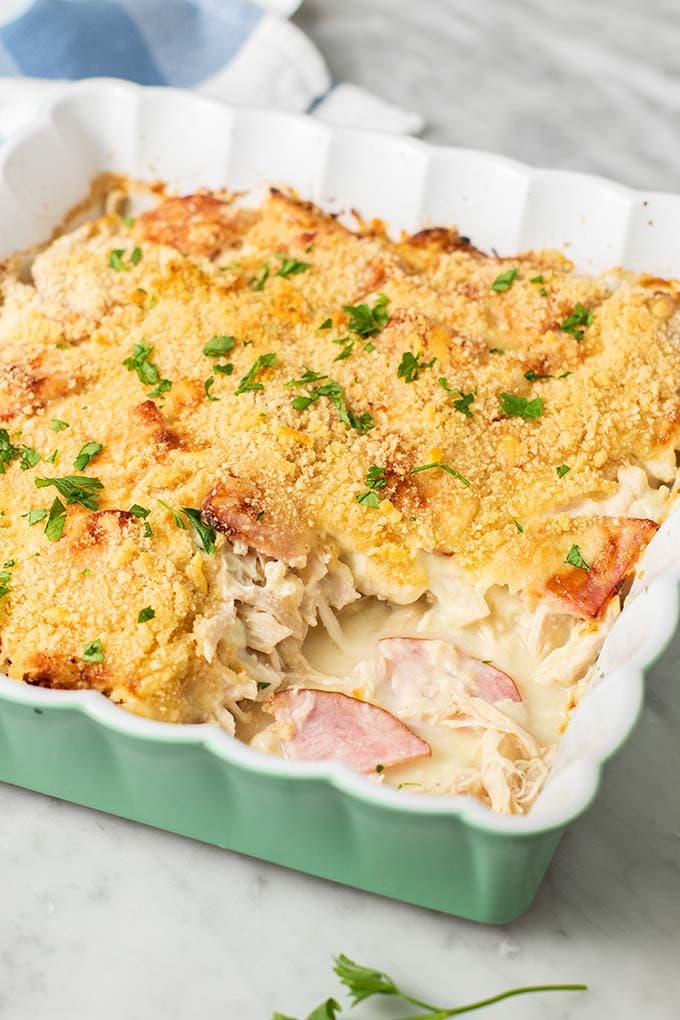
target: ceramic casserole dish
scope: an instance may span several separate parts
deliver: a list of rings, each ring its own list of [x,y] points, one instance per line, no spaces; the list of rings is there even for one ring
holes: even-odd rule
[[[128,714],[94,691],[42,690],[0,676],[0,779],[347,884],[480,921],[505,923],[528,909],[565,826],[588,807],[596,792],[603,764],[629,735],[642,702],[643,673],[661,652],[677,624],[680,518],[676,512],[663,524],[647,550],[632,591],[600,655],[596,680],[574,713],[543,791],[527,816],[499,816],[471,797],[406,796],[375,784],[338,763],[290,762],[253,751],[215,726],[163,724]],[[432,223],[454,224],[480,246],[504,254],[540,247],[563,248],[578,267],[590,272],[617,265],[663,276],[680,275],[680,197],[634,192],[597,178],[562,172],[534,171],[508,159],[375,133],[332,130],[306,117],[238,110],[176,90],[138,87],[114,81],[91,81],[69,86],[35,123],[5,146],[0,157],[0,258],[44,240],[86,194],[93,179],[104,171],[165,182],[178,193],[207,188],[249,189],[263,182],[286,183],[327,210],[354,209],[410,232]]]

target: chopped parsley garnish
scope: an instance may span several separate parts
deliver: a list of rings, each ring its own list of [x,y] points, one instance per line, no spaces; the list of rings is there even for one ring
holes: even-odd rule
[[[541,284],[544,283],[544,278],[542,274],[540,274],[530,279],[530,283],[534,284],[539,283]]]
[[[201,512],[199,509],[183,507],[182,511],[186,516],[195,532],[199,548],[208,554],[214,553],[216,548],[216,531],[211,527],[205,524],[201,518]]]
[[[332,341],[335,343],[344,343],[345,345],[339,354],[334,359],[335,362],[341,361],[347,359],[352,353],[354,349],[354,342],[345,337],[338,340]]]
[[[306,271],[310,267],[309,263],[291,258],[285,255],[285,253],[277,252],[275,256],[283,261],[275,275],[285,278],[292,275],[297,275]]]
[[[54,464],[56,461],[58,453],[58,449],[55,449],[50,456],[46,457],[45,460],[46,463],[50,463]]]
[[[558,478],[562,478],[570,471],[570,467],[566,464],[562,464],[556,467],[556,471]]]
[[[203,354],[209,357],[219,358],[224,356],[234,348],[236,339],[232,336],[222,336],[214,335],[206,344],[203,349]]]
[[[535,382],[540,380],[549,379],[554,379],[555,377],[550,374],[543,374],[537,373],[533,370],[529,370],[524,373],[524,378],[531,382]]]
[[[141,506],[138,504],[134,504],[130,506],[128,513],[139,519],[145,519],[150,515],[150,510]]]
[[[114,249],[109,252],[108,263],[109,267],[117,271],[129,271],[131,266],[137,266],[142,258],[142,250],[138,247],[134,247],[127,263],[124,261],[125,249]]]
[[[287,387],[307,385],[328,378],[327,376],[310,370],[306,370],[299,379],[290,380],[285,384]]]
[[[86,645],[83,651],[82,657],[85,662],[96,663],[100,663],[104,661],[104,653],[101,639],[98,638]]]
[[[380,499],[376,490],[384,488],[387,484],[385,476],[385,469],[374,464],[367,470],[366,481],[367,489],[363,492],[356,495],[356,501],[363,506],[368,506],[374,508],[379,508],[380,504]]]
[[[413,355],[411,352],[407,351],[402,354],[401,361],[397,370],[397,377],[403,379],[407,383],[411,383],[419,378],[419,374],[421,370],[432,367],[437,359],[434,357],[428,362],[424,362],[420,360],[420,354]]]
[[[240,381],[235,391],[235,395],[239,395],[245,392],[254,391],[260,391],[264,389],[263,385],[258,382],[253,382],[254,377],[262,370],[270,367],[275,363],[276,357],[276,353],[268,353],[259,356],[248,371]]]
[[[48,514],[44,508],[33,508],[29,510],[27,517],[29,526],[33,526],[46,518]]]
[[[213,367],[213,371],[219,374],[227,375],[231,375],[234,371],[234,367],[233,363],[227,363],[223,364],[215,364]]]
[[[542,400],[538,397],[531,400],[523,396],[519,396],[509,393],[503,392],[499,394],[499,402],[503,413],[511,417],[519,417],[528,420],[535,419],[542,416],[543,411]]]
[[[565,562],[575,567],[588,571],[591,569],[590,565],[586,562],[581,553],[579,546],[573,543],[565,559]]]
[[[151,399],[161,396],[172,388],[172,381],[165,379],[160,379],[156,385],[146,396]]]
[[[254,290],[258,291],[262,291],[270,275],[270,270],[269,263],[264,263],[260,276],[253,278],[251,283]]]
[[[271,682],[257,681],[257,687],[258,691],[261,691],[267,689],[271,686]]]
[[[10,441],[9,434],[6,429],[0,429],[0,474],[5,473],[6,467],[15,459],[21,455],[21,448],[13,445]]]
[[[27,470],[33,467],[40,462],[40,456],[35,449],[26,446],[22,446],[21,451],[20,466],[21,470]]]
[[[523,533],[524,529],[523,525],[517,520],[513,518],[513,522],[515,526],[518,533]]]
[[[97,442],[91,441],[83,445],[73,464],[74,468],[80,471],[84,470],[90,462],[93,459],[102,451],[103,445]]]
[[[186,517],[195,533],[199,547],[208,554],[214,553],[216,548],[216,531],[202,521],[200,509],[182,507],[181,512],[173,508],[164,501],[159,499],[159,503],[170,512],[173,517],[176,527],[182,530],[186,530],[186,523],[182,516]]]
[[[519,273],[519,269],[516,267],[508,270],[496,277],[491,286],[495,292],[504,292],[509,290]]]
[[[436,469],[440,469],[451,475],[459,481],[466,487],[471,487],[471,482],[454,468],[440,461],[436,461],[431,463],[419,466],[411,470],[409,474],[413,475],[427,470]]]
[[[150,359],[155,347],[147,344],[146,340],[142,338],[141,342],[133,345],[133,351],[131,356],[125,359],[122,363],[129,371],[135,371],[139,379],[144,385],[153,385],[159,382],[160,377],[160,372],[156,365]]]
[[[439,377],[438,381],[440,386],[448,393],[452,395],[459,395],[458,399],[452,401],[452,406],[458,411],[469,418],[473,418],[474,416],[470,408],[476,397],[476,389],[467,394],[457,388],[450,386],[445,377]]]
[[[50,423],[52,431],[56,433],[63,431],[68,428],[69,428],[69,424],[63,421],[56,419],[52,419]]]
[[[501,355],[505,353],[504,349],[493,347],[494,348],[489,348],[489,352],[490,354],[494,354]]]
[[[357,306],[343,306],[343,310],[349,315],[349,329],[365,339],[375,335],[387,324],[389,317],[387,310],[388,298],[383,294],[379,294],[372,309],[366,302]]]
[[[155,610],[151,607],[147,606],[140,611],[137,618],[137,623],[139,624],[147,622],[155,618]]]
[[[581,342],[584,338],[584,330],[576,328],[580,326],[589,327],[593,321],[593,316],[591,311],[581,304],[577,303],[573,311],[560,325],[560,330],[570,334],[576,338],[577,342]]]
[[[38,477],[34,479],[34,483],[37,488],[54,486],[65,499],[67,504],[77,503],[90,510],[98,510],[99,493],[104,487],[99,478],[80,475],[51,478],[44,478]]]
[[[214,384],[215,380],[213,376],[211,376],[205,380],[204,385],[204,390],[208,401],[213,402],[219,401],[221,398],[213,396],[210,392],[211,388]]]
[[[49,541],[57,541],[62,537],[67,515],[65,507],[61,502],[58,497],[55,497],[49,513],[45,529],[45,534]]]
[[[324,320],[318,328],[320,330],[324,330],[331,329],[333,325],[332,319],[329,317]]]
[[[122,216],[122,222],[129,230],[133,226],[135,222],[135,218],[126,214],[125,216]]]
[[[357,416],[354,411],[347,406],[343,387],[334,380],[331,380],[319,387],[312,390],[305,396],[298,396],[292,400],[292,407],[299,411],[304,410],[321,397],[327,397],[335,406],[341,420],[346,426],[350,427],[363,434],[372,429],[374,425],[372,416],[367,412]]]

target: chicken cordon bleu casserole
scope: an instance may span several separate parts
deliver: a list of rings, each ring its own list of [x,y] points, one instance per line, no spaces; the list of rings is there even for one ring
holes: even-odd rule
[[[271,189],[261,202],[222,192],[169,197],[158,187],[150,209],[132,218],[126,182],[116,181],[102,214],[3,264],[0,321],[0,670],[20,682],[55,689],[95,689],[131,713],[173,723],[214,723],[256,749],[293,760],[336,760],[406,793],[471,794],[501,813],[526,813],[540,791],[571,713],[594,678],[598,651],[621,610],[642,552],[673,503],[680,440],[680,305],[675,282],[619,271],[585,276],[557,251],[528,252],[508,259],[482,253],[454,229],[430,228],[394,241],[379,221],[350,220],[351,226],[282,190]]]

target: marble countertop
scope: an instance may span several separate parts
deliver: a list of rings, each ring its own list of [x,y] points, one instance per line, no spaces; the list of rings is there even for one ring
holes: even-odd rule
[[[565,836],[531,912],[505,927],[485,927],[332,885],[197,843],[0,784],[0,1017],[7,1020],[224,1018],[228,1020],[268,1020],[275,1009],[300,1017],[339,988],[330,968],[338,951],[387,970],[412,991],[445,1002],[465,1001],[516,984],[585,980],[588,994],[512,1000],[480,1015],[506,1020],[671,1020],[678,1017],[680,910],[680,636],[650,673],[647,703],[635,735],[609,766],[598,802]],[[673,0],[559,3],[554,0],[342,0],[308,0],[296,19],[326,54],[336,78],[356,81],[427,116],[426,138],[503,152],[535,164],[599,172],[633,185],[677,191],[677,109],[680,104],[680,26]],[[394,1017],[387,1004],[354,1009],[356,1020]]]

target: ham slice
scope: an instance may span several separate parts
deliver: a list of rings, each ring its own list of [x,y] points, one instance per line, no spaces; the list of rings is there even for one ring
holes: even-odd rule
[[[194,194],[181,197],[170,198],[138,218],[135,233],[138,238],[175,248],[185,255],[214,257],[227,248],[238,246],[244,234],[252,225],[256,217],[252,211],[232,208],[227,201],[222,201],[211,195]]]
[[[341,761],[362,772],[373,772],[379,764],[386,768],[431,755],[431,747],[391,713],[373,704],[336,692],[297,688],[276,693],[273,699],[276,721],[285,725],[281,728],[285,735],[280,743],[283,753],[286,758],[312,761],[329,760]]]
[[[589,564],[590,569],[575,567],[552,576],[547,582],[546,586],[551,595],[565,607],[567,611],[577,615],[592,618],[597,617],[634,566],[642,550],[651,539],[658,527],[652,520],[633,518],[601,518],[600,523],[606,528],[604,541],[596,556]]]
[[[426,694],[438,685],[438,677],[444,679],[454,676],[461,680],[465,693],[493,704],[501,700],[522,701],[521,694],[512,678],[492,663],[482,661],[463,652],[448,642],[431,639],[394,637],[382,639],[379,643],[380,652],[390,663],[389,677],[393,687],[414,688]]]

